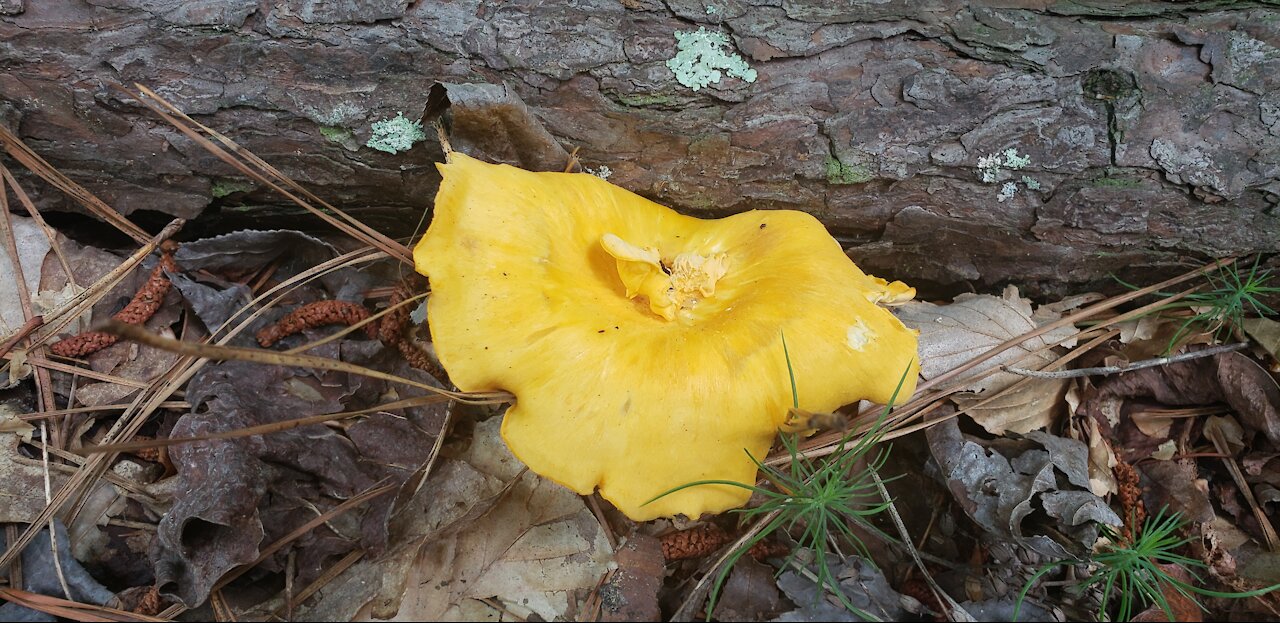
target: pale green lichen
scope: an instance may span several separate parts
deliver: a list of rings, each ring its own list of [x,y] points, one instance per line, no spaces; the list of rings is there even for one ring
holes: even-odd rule
[[[590,174],[606,180],[614,173],[607,165],[602,165],[596,169],[587,168],[583,169]]]
[[[402,112],[394,118],[372,123],[372,135],[366,143],[367,147],[393,154],[408,150],[415,143],[426,139],[426,135],[419,121],[411,121],[403,116]]]
[[[995,198],[1001,203],[1014,197],[1023,186],[1029,191],[1041,190],[1041,184],[1035,179],[1026,175],[1021,175],[1017,181],[1008,181],[1010,176],[1005,173],[1006,169],[1010,171],[1020,170],[1031,164],[1030,155],[1019,154],[1017,148],[1010,148],[1002,152],[990,154],[986,156],[979,157],[977,164],[978,170],[984,183],[992,184],[1004,181],[1000,191]]]
[[[1016,148],[1010,148],[1001,153],[995,153],[979,158],[977,165],[984,183],[994,183],[998,181],[1002,169],[1017,170],[1024,168],[1030,164],[1030,155],[1020,155]]]
[[[1019,155],[1016,148],[1009,148],[1004,153],[1004,166],[1012,170],[1019,170],[1030,164],[1030,160],[1029,155]]]
[[[665,64],[674,74],[679,83],[696,91],[712,84],[718,84],[724,75],[737,78],[749,83],[757,80],[757,72],[740,56],[732,50],[729,39],[724,33],[708,31],[702,26],[695,32],[684,32],[678,31],[674,33],[677,40],[677,54]]]
[[[1014,182],[1006,182],[997,196],[997,201],[1001,203],[1013,197],[1019,191],[1019,186]]]

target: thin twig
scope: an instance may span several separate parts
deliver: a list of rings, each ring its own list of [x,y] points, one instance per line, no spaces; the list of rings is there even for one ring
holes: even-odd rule
[[[51,518],[48,523],[51,552],[55,572],[64,596],[67,600],[73,600],[63,569],[61,558],[59,554],[55,520]],[[45,502],[50,505],[52,498],[48,444],[48,430],[47,423],[42,421],[40,425],[43,444],[41,454]]]
[[[948,618],[953,621],[971,623],[977,621],[967,611],[939,586],[928,571],[912,543],[911,537],[897,511],[894,503],[877,471],[872,469],[870,473],[882,498],[886,502],[886,507],[904,545],[912,557],[924,579],[940,602],[946,604]]]
[[[269,350],[196,343],[161,337],[134,325],[125,324],[115,320],[109,320],[98,326],[98,330],[115,334],[140,344],[183,355],[218,360],[230,360],[273,365],[288,365],[349,373],[414,387],[470,404],[493,404],[513,401],[514,397],[510,393],[499,390],[484,392],[458,392],[446,390],[436,386],[342,361],[313,355],[293,355]]]
[[[1248,343],[1242,342],[1233,344],[1221,345],[1197,351],[1184,353],[1178,355],[1149,359],[1118,366],[1110,366],[1054,371],[1044,371],[1010,367],[1001,367],[1006,371],[1014,374],[1036,378],[1053,379],[1075,378],[1099,375],[1107,375],[1159,366],[1207,357],[1229,352],[1242,350],[1248,347]]]

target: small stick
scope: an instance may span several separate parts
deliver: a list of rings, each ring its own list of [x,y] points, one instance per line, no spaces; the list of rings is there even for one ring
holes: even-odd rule
[[[2,344],[0,344],[0,358],[8,354],[13,347],[35,330],[43,325],[44,321],[43,316],[33,316],[8,339]]]
[[[1036,378],[1053,379],[1074,378],[1098,375],[1107,375],[1181,362],[1246,349],[1249,343],[1241,342],[1237,343],[1216,346],[1201,350],[1167,357],[1163,357],[1140,361],[1120,366],[1114,366],[1074,369],[1058,371],[1044,371],[1010,367],[1001,367],[1006,371],[1014,374]]]

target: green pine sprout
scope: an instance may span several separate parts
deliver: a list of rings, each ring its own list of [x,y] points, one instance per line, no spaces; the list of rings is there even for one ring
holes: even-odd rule
[[[1017,621],[1022,603],[1035,582],[1051,571],[1064,565],[1093,565],[1097,570],[1078,586],[1081,592],[1100,583],[1103,589],[1097,620],[1127,621],[1151,603],[1158,605],[1171,622],[1176,618],[1165,596],[1166,586],[1195,603],[1201,610],[1208,611],[1193,595],[1233,599],[1254,597],[1279,589],[1280,584],[1245,592],[1221,592],[1201,588],[1174,577],[1161,568],[1160,564],[1181,566],[1198,583],[1203,581],[1191,568],[1206,568],[1205,562],[1178,554],[1176,550],[1192,541],[1191,537],[1178,537],[1186,523],[1178,513],[1167,514],[1165,507],[1156,516],[1145,521],[1141,530],[1131,543],[1126,543],[1110,526],[1101,526],[1102,535],[1112,542],[1090,558],[1059,561],[1040,568],[1028,581],[1017,597],[1013,620]],[[1108,619],[1107,614],[1113,597],[1118,597],[1115,619]]]
[[[812,550],[819,585],[832,592],[847,610],[867,620],[879,620],[854,606],[844,594],[828,563],[826,543],[831,539],[844,536],[864,558],[871,560],[866,547],[849,526],[850,521],[890,541],[895,540],[870,523],[871,517],[886,510],[890,504],[880,497],[872,473],[878,471],[888,458],[889,449],[882,449],[860,470],[855,468],[868,457],[887,431],[885,425],[891,407],[887,406],[867,433],[855,439],[856,433],[851,431],[842,437],[835,453],[815,461],[808,458],[799,448],[799,433],[782,433],[781,442],[790,457],[789,468],[785,471],[765,464],[748,452],[749,457],[772,487],[766,488],[725,480],[702,480],[682,485],[654,497],[650,502],[684,489],[705,485],[726,485],[747,489],[766,500],[758,506],[733,510],[747,519],[762,517],[778,511],[776,516],[761,530],[730,554],[715,580],[709,596],[706,614],[708,621],[729,573],[738,560],[755,545],[777,531],[802,527],[801,535],[796,539],[800,546],[789,554],[779,573],[792,564],[800,548]],[[783,335],[783,348],[792,389],[793,407],[798,409],[798,396],[794,373]],[[901,377],[889,403],[895,403],[909,369]]]
[[[1171,353],[1177,342],[1198,326],[1211,333],[1219,341],[1234,327],[1239,326],[1246,313],[1272,317],[1278,313],[1261,301],[1259,297],[1280,293],[1280,287],[1270,286],[1271,270],[1258,271],[1258,258],[1251,267],[1244,275],[1235,265],[1220,268],[1217,275],[1204,274],[1212,289],[1193,293],[1156,311],[1179,308],[1206,308],[1185,320],[1179,327],[1165,349],[1166,354]],[[1136,291],[1138,287],[1113,276],[1119,283]],[[1157,292],[1158,296],[1170,296],[1169,293]]]

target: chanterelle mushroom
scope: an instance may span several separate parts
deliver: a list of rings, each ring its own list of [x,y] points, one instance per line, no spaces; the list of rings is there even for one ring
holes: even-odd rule
[[[645,503],[665,491],[696,480],[721,479],[752,484],[757,470],[748,455],[764,457],[793,400],[782,340],[785,334],[802,409],[825,412],[860,399],[887,402],[905,372],[901,396],[910,396],[915,384],[916,337],[891,314],[875,304],[908,300],[915,292],[900,282],[888,283],[859,271],[816,218],[797,211],[753,211],[714,221],[687,217],[588,174],[534,173],[503,165],[491,165],[455,152],[440,168],[444,178],[436,199],[434,220],[414,252],[417,268],[431,279],[428,316],[436,352],[455,385],[464,390],[507,390],[516,396],[501,429],[512,452],[536,472],[584,495],[596,490],[633,520],[721,511],[745,504],[749,492],[730,486],[697,486]]]

